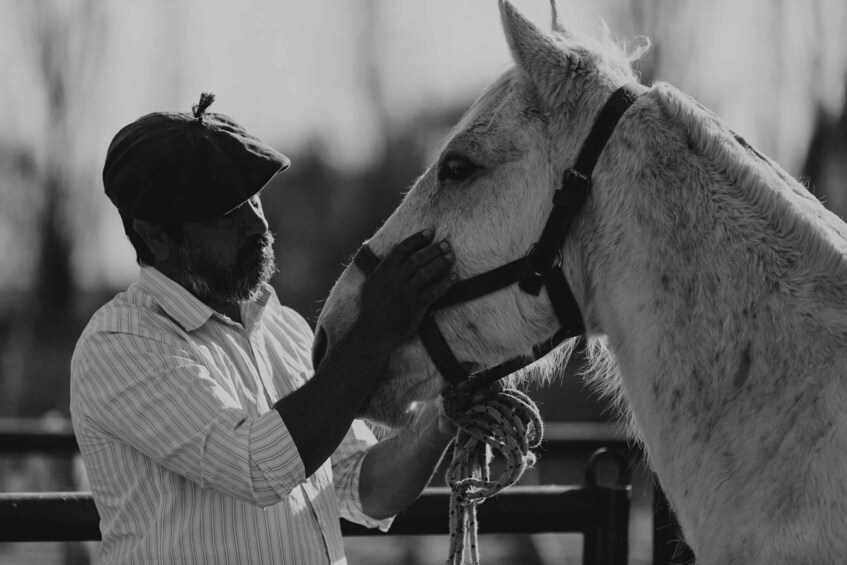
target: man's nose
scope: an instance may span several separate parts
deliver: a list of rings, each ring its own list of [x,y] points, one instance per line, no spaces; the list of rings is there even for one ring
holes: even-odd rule
[[[246,235],[250,236],[263,234],[267,232],[269,227],[261,206],[257,207],[248,202],[247,204],[242,207],[244,211],[241,218]]]

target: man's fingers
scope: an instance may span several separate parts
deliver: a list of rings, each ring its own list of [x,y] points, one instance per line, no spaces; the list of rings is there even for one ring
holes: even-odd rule
[[[392,342],[399,343],[412,335],[416,331],[427,308],[457,282],[458,276],[450,273],[455,257],[447,241],[431,244],[434,235],[432,230],[424,230],[407,238],[389,250],[375,271],[364,283],[360,311],[360,319],[369,319],[382,337]]]
[[[447,292],[458,280],[458,275],[455,273],[449,273],[447,276],[437,279],[421,291],[421,295],[428,305],[435,301]]]
[[[446,240],[435,244],[429,245],[413,253],[400,267],[403,278],[409,279],[416,275],[416,273],[430,263],[443,257],[452,262],[454,257],[451,251],[450,245]]]
[[[419,290],[435,281],[433,280],[443,277],[454,262],[454,257],[452,253],[439,255],[412,273],[408,280],[408,284],[411,289]]]
[[[383,263],[390,266],[399,264],[405,261],[411,255],[429,244],[434,236],[434,232],[430,229],[424,229],[408,237],[395,246],[388,252],[383,260]]]

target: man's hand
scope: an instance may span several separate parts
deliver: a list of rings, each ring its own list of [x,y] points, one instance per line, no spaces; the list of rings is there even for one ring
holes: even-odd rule
[[[361,468],[359,483],[359,491],[363,511],[372,518],[383,519],[403,510],[418,497],[423,488],[429,483],[448,444],[456,432],[456,428],[444,414],[440,400],[433,400],[422,406],[416,421],[412,426],[402,429],[398,434],[383,440],[368,451]]]
[[[432,230],[424,230],[411,236],[392,248],[363,284],[358,323],[358,331],[364,331],[374,340],[391,349],[411,338],[416,332],[429,305],[446,292],[457,280],[456,274],[449,272],[455,258],[447,240],[432,243],[433,234]]]
[[[436,433],[449,439],[455,435],[458,429],[456,425],[447,417],[443,407],[442,399],[440,398],[428,401],[422,407],[413,426],[418,433]]]
[[[456,281],[447,274],[455,258],[446,242],[432,244],[433,233],[424,231],[412,236],[391,249],[363,285],[359,317],[354,327],[325,356],[314,376],[294,392],[276,402],[274,406],[287,426],[301,457],[307,477],[320,467],[338,446],[381,374],[391,352],[416,332],[429,305],[446,291]],[[428,439],[421,448],[409,449],[413,456],[434,465],[450,437],[444,434],[429,434],[422,436]],[[420,479],[411,481],[412,500],[417,495],[431,472],[429,467]],[[404,501],[403,507],[411,500],[402,497],[387,506],[391,512],[398,501]],[[380,477],[388,476],[400,468],[390,467],[390,472],[383,471]],[[394,449],[407,450],[400,441]],[[386,464],[378,456],[370,460]],[[414,455],[419,450],[425,455]]]

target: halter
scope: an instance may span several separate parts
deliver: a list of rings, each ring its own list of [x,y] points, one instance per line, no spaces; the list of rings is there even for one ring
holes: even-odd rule
[[[602,151],[620,119],[630,106],[648,90],[645,86],[635,83],[628,83],[617,90],[609,97],[584,143],[574,166],[564,172],[561,186],[553,195],[553,207],[538,241],[524,257],[468,279],[461,280],[431,305],[424,316],[418,334],[435,366],[451,386],[451,393],[467,397],[541,358],[565,340],[585,333],[584,323],[578,306],[561,268],[561,249],[570,226],[590,191],[592,173]],[[467,372],[456,358],[439,329],[434,317],[436,311],[484,296],[515,283],[523,291],[537,297],[542,287],[546,289],[561,327],[554,335],[533,347],[531,355],[521,355],[474,373]],[[375,269],[380,260],[365,242],[355,255],[354,262],[367,276]]]

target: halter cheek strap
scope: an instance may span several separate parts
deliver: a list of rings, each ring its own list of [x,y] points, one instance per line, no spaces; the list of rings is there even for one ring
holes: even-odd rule
[[[649,89],[637,83],[629,83],[616,90],[606,102],[585,142],[573,167],[565,171],[560,188],[553,195],[553,207],[538,241],[526,256],[484,273],[458,282],[446,293],[431,305],[419,328],[419,336],[437,369],[452,386],[451,394],[468,395],[526,366],[545,355],[566,339],[584,334],[585,330],[582,315],[561,268],[561,250],[568,230],[590,192],[592,173],[601,153],[618,122],[627,109]],[[525,292],[537,297],[542,287],[546,289],[556,316],[561,326],[554,335],[533,347],[531,355],[522,355],[472,374],[468,373],[456,358],[439,329],[434,317],[435,311],[478,298],[516,283]],[[354,256],[354,263],[368,276],[381,261],[365,243]]]

